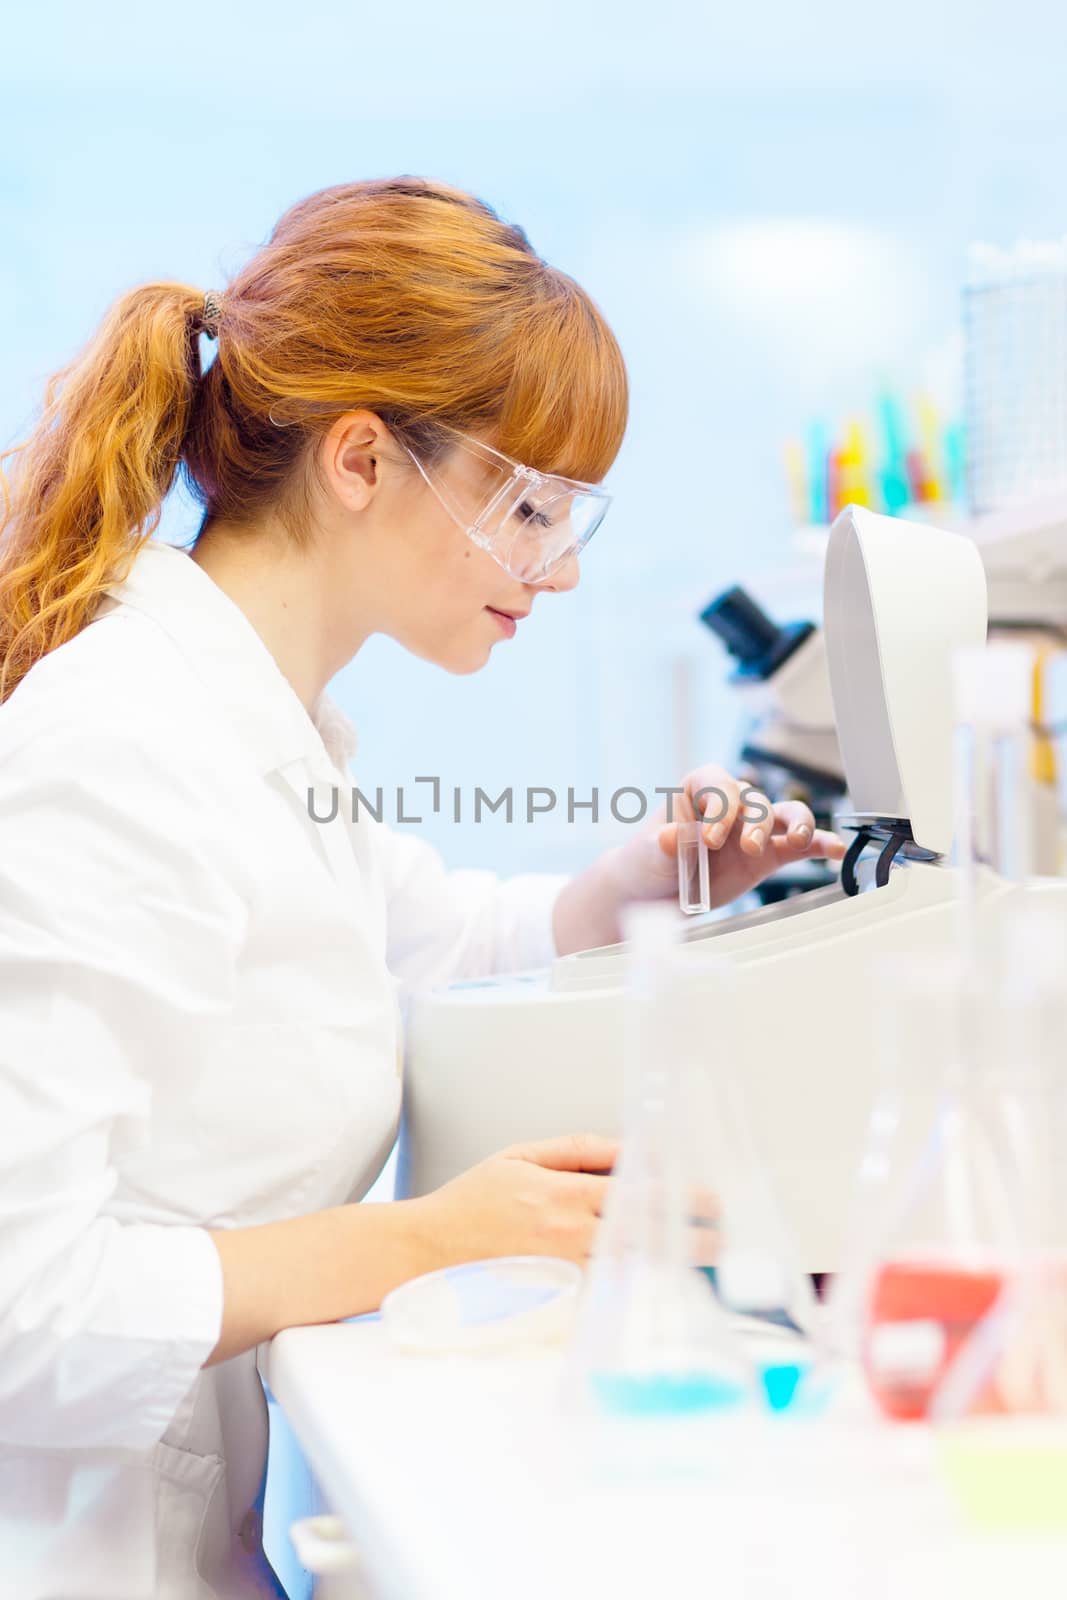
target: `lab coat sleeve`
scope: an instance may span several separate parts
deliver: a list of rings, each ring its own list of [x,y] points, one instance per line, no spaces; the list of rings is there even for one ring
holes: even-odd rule
[[[569,875],[533,873],[502,878],[488,870],[448,869],[438,851],[425,840],[384,827],[378,827],[387,896],[388,963],[393,974],[410,988],[425,988],[459,979],[534,968],[548,964],[556,954],[552,925],[553,907]]]
[[[47,730],[14,752],[6,738],[0,777],[0,1439],[19,1446],[146,1448],[163,1434],[221,1332],[223,1294],[221,1262],[208,1232],[192,1218],[142,1223],[116,1194],[123,1151],[144,1145],[150,1089],[143,1068],[180,1072],[208,1028],[227,1012],[242,911],[198,848],[198,810],[162,749],[157,764],[137,736]]]

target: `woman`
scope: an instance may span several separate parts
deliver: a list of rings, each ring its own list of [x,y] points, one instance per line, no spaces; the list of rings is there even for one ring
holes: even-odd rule
[[[40,425],[14,455],[0,562],[0,1129],[0,1491],[8,1585],[24,1598],[254,1595],[267,1580],[252,1509],[265,1463],[265,1411],[253,1352],[281,1328],[363,1313],[403,1279],[450,1262],[519,1251],[586,1256],[614,1150],[586,1134],[501,1153],[426,1198],[359,1208],[394,1139],[400,1097],[397,986],[522,966],[617,937],[624,903],[674,892],[674,828],[656,826],[572,880],[448,872],[428,845],[308,803],[317,786],[343,781],[352,734],[323,689],[374,632],[455,673],[479,670],[539,595],[575,586],[579,551],[604,511],[601,480],[621,444],[628,398],[619,347],[590,298],[480,202],[444,186],[410,179],[338,186],[298,203],[222,296],[160,283],[124,295],[84,354],[51,385]],[[743,810],[737,784],[714,767],[689,776],[686,795],[716,785],[729,797],[709,827],[724,902],[785,861],[840,850],[800,806]],[[162,501],[181,469],[206,513],[191,553],[151,541]],[[218,340],[217,359],[200,374],[200,333]]]

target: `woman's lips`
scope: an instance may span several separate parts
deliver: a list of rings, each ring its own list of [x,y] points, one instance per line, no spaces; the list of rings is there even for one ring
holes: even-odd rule
[[[487,611],[498,625],[505,636],[509,638],[514,636],[517,624],[517,617],[505,612],[499,611],[491,607],[485,607]]]

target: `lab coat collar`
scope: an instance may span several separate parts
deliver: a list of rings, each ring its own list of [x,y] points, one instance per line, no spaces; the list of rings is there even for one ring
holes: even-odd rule
[[[344,775],[356,748],[356,730],[332,700],[323,692],[311,717],[247,616],[182,548],[151,539],[142,545],[126,578],[104,592],[113,603],[131,607],[155,619],[201,677],[209,683],[215,703],[221,705],[233,721],[235,735],[251,752],[262,774],[283,769],[305,759],[316,776],[331,784]],[[98,615],[110,609],[105,602]]]

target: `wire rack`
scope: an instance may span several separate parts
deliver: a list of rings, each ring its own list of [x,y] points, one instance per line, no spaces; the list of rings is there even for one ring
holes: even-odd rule
[[[975,515],[1002,509],[1067,490],[1067,239],[1054,244],[1023,243],[1006,252],[979,245],[972,250],[969,276],[963,295],[968,498]]]

